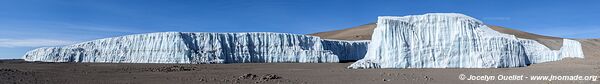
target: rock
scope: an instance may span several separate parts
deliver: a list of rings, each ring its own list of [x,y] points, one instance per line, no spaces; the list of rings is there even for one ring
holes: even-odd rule
[[[279,79],[282,78],[278,76],[273,74],[267,74],[265,75],[261,78],[261,79],[266,81],[275,79]]]
[[[252,74],[248,74],[250,73],[246,74],[245,74],[239,77],[239,78],[244,79],[255,79],[259,76]]]

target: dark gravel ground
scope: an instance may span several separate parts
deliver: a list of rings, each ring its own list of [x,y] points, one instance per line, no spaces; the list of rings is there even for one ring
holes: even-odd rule
[[[527,80],[519,81],[501,81],[497,80],[485,81],[475,81],[459,80],[458,76],[461,74],[470,75],[599,75],[600,71],[600,66],[598,62],[593,60],[569,59],[564,61],[536,64],[528,67],[512,68],[488,69],[359,69],[357,70],[351,69],[344,68],[352,63],[260,63],[238,64],[120,64],[98,63],[54,63],[32,62],[25,62],[21,60],[6,60],[0,61],[0,84],[253,84],[257,83],[262,84],[337,84],[341,83],[356,84],[418,84],[426,83],[441,84],[490,83],[516,83],[537,84],[560,83],[558,84],[571,83],[577,83],[596,84],[600,82],[596,81],[531,81]]]

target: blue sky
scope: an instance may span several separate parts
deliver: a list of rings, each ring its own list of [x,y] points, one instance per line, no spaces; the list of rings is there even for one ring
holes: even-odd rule
[[[494,1],[490,0],[362,0],[248,0],[0,0],[0,59],[13,58],[20,58],[27,51],[35,48],[47,46],[60,46],[95,39],[141,33],[170,31],[203,32],[279,32],[303,34],[347,28],[376,21],[376,16],[391,15],[401,16],[434,12],[438,13],[445,12],[462,13],[479,19],[488,24],[498,25],[538,34],[570,38],[600,38],[600,1],[568,0],[511,0]]]

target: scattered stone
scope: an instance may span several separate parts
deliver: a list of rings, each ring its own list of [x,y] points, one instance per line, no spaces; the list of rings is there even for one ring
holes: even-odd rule
[[[258,77],[259,76],[252,74],[248,73],[246,74],[241,76],[238,78],[245,79],[254,79]]]
[[[31,83],[35,83],[35,81],[24,81],[27,80],[36,80],[33,75],[36,75],[33,72],[23,71],[22,70],[14,69],[0,68],[0,84],[14,84]]]
[[[275,79],[279,79],[282,78],[278,76],[273,74],[267,74],[265,75],[261,78],[261,79],[266,81]]]
[[[193,71],[198,69],[196,67],[186,66],[179,66],[175,65],[173,66],[164,67],[152,68],[147,68],[143,69],[143,71],[158,72],[172,72],[187,71]]]
[[[283,78],[279,76],[274,74],[267,74],[260,76],[253,74],[248,73],[246,74],[245,74],[241,76],[238,77],[240,78],[235,80],[243,79],[256,80],[255,83],[258,83],[268,81],[278,79],[280,79]]]
[[[424,79],[427,80],[431,80],[433,79],[427,76],[424,76]]]

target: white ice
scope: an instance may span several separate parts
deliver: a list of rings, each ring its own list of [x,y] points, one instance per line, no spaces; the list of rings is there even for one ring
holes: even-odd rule
[[[279,63],[283,62],[310,63],[336,62],[348,60],[357,60],[362,58],[366,52],[368,41],[353,41],[325,40],[318,37],[296,34],[261,32],[235,33],[219,33],[197,32],[158,32],[160,33],[139,34],[95,40],[62,47],[50,47],[40,48],[30,51],[23,58],[28,61],[61,62],[90,62],[113,63],[190,63],[194,64],[217,63]]]
[[[429,13],[431,14],[403,16],[379,16],[377,26],[374,31],[367,53],[364,58],[347,67],[356,69],[363,68],[491,68],[514,67],[525,66],[529,64],[560,60],[561,58],[570,57],[583,58],[580,42],[564,39],[563,46],[559,51],[552,50],[534,40],[518,38],[512,35],[504,34],[491,29],[478,20],[462,14],[452,13]]]

